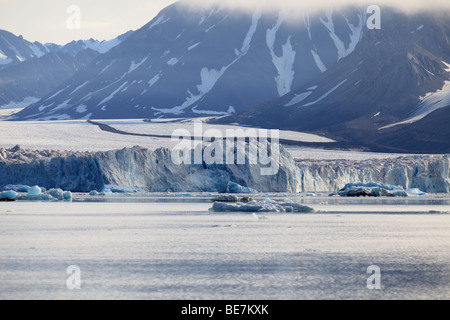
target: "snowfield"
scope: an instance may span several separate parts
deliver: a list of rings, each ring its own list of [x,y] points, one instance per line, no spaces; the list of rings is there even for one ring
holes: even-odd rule
[[[83,120],[37,121],[5,121],[11,113],[19,111],[19,109],[0,109],[0,147],[9,148],[20,145],[24,148],[39,150],[95,151],[105,151],[125,148],[139,145],[148,149],[155,150],[161,147],[173,148],[179,143],[178,139],[172,142],[170,138],[176,129],[186,129],[194,134],[194,124],[191,119],[179,120],[172,120],[176,122],[157,120],[147,123],[143,119],[129,120],[99,120],[94,122],[105,124],[115,129],[129,133],[136,134],[165,136],[164,138],[117,134],[101,130],[98,126]],[[333,142],[333,140],[316,135],[287,131],[280,131],[280,139],[304,142],[317,142],[324,143]],[[245,133],[250,128],[234,126],[202,124],[203,132],[212,129],[218,129],[225,137],[227,129],[242,129]]]

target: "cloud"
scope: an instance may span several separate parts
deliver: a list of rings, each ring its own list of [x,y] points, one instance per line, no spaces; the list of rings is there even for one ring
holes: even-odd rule
[[[189,5],[194,8],[197,7],[206,7],[217,4],[227,6],[231,8],[240,9],[254,10],[254,8],[260,6],[269,10],[277,10],[281,7],[294,12],[309,12],[331,7],[338,7],[351,5],[364,6],[374,5],[394,7],[403,10],[401,11],[412,13],[424,10],[450,10],[450,0],[444,0],[372,0],[374,1],[366,0],[303,0],[299,1],[295,0],[189,0]]]

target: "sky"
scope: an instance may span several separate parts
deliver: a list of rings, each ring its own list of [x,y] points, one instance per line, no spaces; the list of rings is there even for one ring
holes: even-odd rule
[[[6,30],[17,35],[21,35],[30,42],[37,41],[44,43],[52,42],[59,44],[65,44],[73,40],[84,40],[92,38],[99,40],[110,40],[130,30],[137,30],[155,17],[161,9],[177,1],[173,0],[0,0],[0,29]],[[414,11],[437,7],[441,7],[450,10],[450,0],[316,0],[189,0],[189,4],[204,5],[213,2],[240,8],[252,8],[256,5],[264,4],[269,7],[284,5],[292,9],[304,10],[317,7],[319,5],[358,3],[367,2],[381,6],[385,4],[395,5],[407,11]],[[80,21],[79,25],[74,22]]]
[[[0,0],[0,29],[11,32],[17,36],[21,35],[27,40],[32,42],[37,41],[44,43],[50,42],[60,44],[65,44],[73,40],[84,40],[92,38],[99,40],[110,40],[130,30],[137,30],[157,15],[160,10],[177,1],[173,0],[55,0]],[[74,17],[75,11],[67,11],[72,6],[78,6],[80,15],[80,28],[76,28]]]

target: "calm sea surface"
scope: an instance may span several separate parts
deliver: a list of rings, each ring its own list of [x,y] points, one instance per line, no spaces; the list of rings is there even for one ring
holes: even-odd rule
[[[151,201],[80,201],[68,203],[0,203],[0,299],[224,299],[250,300],[257,299],[450,299],[450,214],[446,213],[448,201],[431,203],[432,212],[413,212],[417,203],[370,203],[370,212],[365,211],[363,201],[350,204],[309,200],[328,211],[311,214],[284,214],[214,213],[208,211],[212,204],[201,199],[181,201],[168,199],[151,199]],[[368,267],[379,269],[378,277],[369,283],[380,285],[380,289],[368,289],[368,278],[373,275]],[[345,212],[345,205],[352,210]],[[72,290],[77,284],[81,288]]]

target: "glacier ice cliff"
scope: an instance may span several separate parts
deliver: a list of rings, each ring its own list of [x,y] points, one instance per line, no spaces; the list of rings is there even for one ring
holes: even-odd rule
[[[18,185],[38,185],[47,189],[58,188],[75,192],[89,192],[93,190],[102,190],[106,185],[130,186],[150,192],[226,192],[230,182],[262,192],[298,192],[299,171],[291,156],[284,149],[280,149],[279,170],[275,175],[262,175],[262,166],[249,163],[247,153],[245,164],[208,164],[204,162],[200,164],[173,164],[170,148],[162,148],[154,151],[139,147],[103,152],[33,151],[17,146],[11,149],[0,149],[0,190],[9,184]]]
[[[162,148],[154,151],[139,147],[103,152],[39,151],[24,149],[17,146],[11,149],[0,148],[0,190],[5,190],[5,185],[38,185],[48,189],[57,188],[74,192],[89,192],[93,190],[101,191],[106,185],[129,186],[151,192],[226,192],[230,182],[262,192],[337,192],[348,183],[367,183],[374,182],[400,186],[405,189],[416,188],[428,193],[448,193],[450,189],[449,168],[449,155],[404,156],[396,158],[358,161],[354,160],[337,160],[329,161],[307,160],[295,161],[285,149],[280,146],[279,169],[275,175],[261,175],[261,165],[249,164],[248,159],[243,165],[229,164],[176,164],[172,161],[170,149]]]
[[[309,160],[298,161],[297,164],[301,172],[301,177],[300,188],[302,192],[312,191],[323,192],[337,192],[347,184],[352,183],[379,183],[399,186],[405,189],[412,189],[416,188],[428,193],[450,193],[450,181],[449,172],[450,166],[449,155],[419,155],[417,156],[403,156],[395,158],[370,160],[329,160],[325,161]]]

